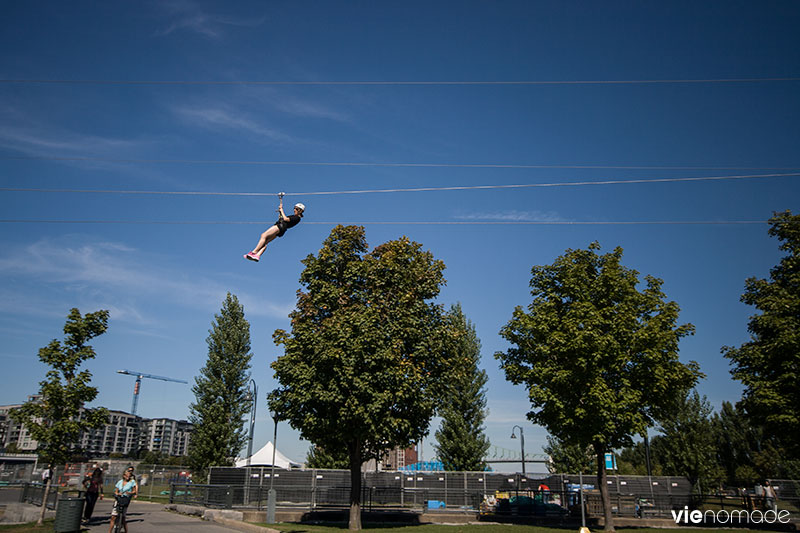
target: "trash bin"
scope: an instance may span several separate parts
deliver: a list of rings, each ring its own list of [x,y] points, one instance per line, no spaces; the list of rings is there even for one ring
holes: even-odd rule
[[[54,533],[66,533],[79,532],[81,529],[81,522],[85,501],[85,497],[61,497],[58,501],[54,525]]]

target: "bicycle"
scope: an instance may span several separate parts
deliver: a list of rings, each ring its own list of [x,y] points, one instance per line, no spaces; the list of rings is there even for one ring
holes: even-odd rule
[[[120,533],[126,530],[124,527],[126,520],[127,509],[131,499],[131,495],[115,495],[117,514],[115,518],[115,522],[113,532],[116,533]]]

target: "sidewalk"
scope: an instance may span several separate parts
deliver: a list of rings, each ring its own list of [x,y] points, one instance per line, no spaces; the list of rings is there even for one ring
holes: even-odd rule
[[[186,516],[164,510],[164,505],[133,500],[128,509],[128,533],[170,532],[203,533],[231,533],[242,529],[226,527],[216,523],[202,520],[198,518]],[[84,526],[84,531],[88,530],[93,533],[108,533],[110,524],[110,516],[113,500],[109,498],[98,502],[95,508],[91,522]],[[252,526],[243,524],[245,527]]]

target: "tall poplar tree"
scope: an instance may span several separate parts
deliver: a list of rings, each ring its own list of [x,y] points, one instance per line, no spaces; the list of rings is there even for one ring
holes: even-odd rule
[[[457,364],[463,368],[463,372],[448,381],[443,406],[439,414],[442,418],[440,429],[435,434],[437,442],[436,449],[445,469],[451,471],[484,471],[487,465],[484,459],[490,443],[484,432],[484,422],[487,414],[485,386],[488,378],[485,371],[479,368],[481,347],[474,325],[464,316],[461,306],[457,304],[451,308],[447,316],[452,323],[457,335],[450,348]]]
[[[661,280],[647,275],[640,291],[638,272],[621,265],[622,248],[604,255],[598,255],[599,244],[595,242],[586,250],[568,250],[551,265],[533,267],[530,284],[533,300],[526,310],[517,306],[510,321],[500,333],[513,347],[496,354],[509,382],[526,385],[533,410],[528,413],[529,420],[545,427],[554,438],[582,447],[593,446],[597,462],[597,481],[603,503],[606,530],[614,530],[603,455],[612,449],[632,445],[632,436],[642,434],[647,427],[675,412],[679,403],[701,374],[696,363],[682,364],[678,358],[679,339],[693,332],[692,324],[678,325],[679,305],[665,299]]]
[[[451,354],[446,348],[452,327],[443,319],[441,308],[429,301],[437,296],[443,282],[444,264],[405,237],[381,244],[369,253],[363,227],[341,225],[334,228],[317,255],[310,255],[305,259],[296,309],[290,313],[292,331],[275,330],[274,338],[277,345],[283,346],[284,352],[272,365],[280,386],[269,395],[271,409],[309,440],[336,457],[343,452],[347,454],[351,473],[349,529],[361,529],[361,468],[364,461],[399,446],[407,447],[425,435],[440,398],[444,381],[456,373]]]
[[[82,316],[78,309],[73,308],[68,315],[63,331],[66,336],[63,343],[55,339],[47,346],[39,350],[38,357],[41,362],[52,368],[41,383],[38,397],[10,413],[11,418],[26,426],[32,438],[38,442],[38,452],[44,460],[55,465],[66,463],[75,451],[82,432],[105,424],[108,416],[107,409],[84,409],[84,404],[93,401],[98,393],[98,389],[89,385],[92,375],[88,370],[78,370],[82,363],[95,358],[96,352],[87,342],[107,331],[109,312],[102,310]],[[52,475],[47,481],[44,497],[46,503],[52,479]],[[41,514],[37,523],[41,525],[46,507],[43,503]]]
[[[713,410],[707,399],[695,390],[685,397],[674,415],[659,421],[658,428],[662,434],[660,439],[658,460],[662,467],[663,475],[687,477],[697,494],[705,494],[711,487],[718,486],[724,476],[724,471],[719,465],[717,458],[717,450],[712,418]]]
[[[216,315],[207,339],[208,357],[206,364],[195,379],[195,384],[192,388],[196,401],[190,406],[191,414],[189,420],[195,425],[190,442],[189,455],[192,468],[197,472],[205,473],[210,466],[230,466],[246,442],[247,436],[242,420],[250,407],[247,386],[250,375],[249,369],[252,356],[250,349],[250,326],[244,315],[244,309],[235,295],[228,293],[223,303],[220,313]]]
[[[770,221],[769,235],[778,238],[781,250],[787,253],[770,272],[769,279],[748,278],[741,301],[756,308],[759,313],[750,317],[748,324],[751,339],[737,348],[723,346],[722,353],[731,361],[733,377],[743,383],[745,389],[742,402],[745,410],[756,422],[764,425],[770,435],[787,436],[781,442],[794,457],[800,459],[800,439],[791,436],[800,434],[800,328],[800,216],[786,211],[774,214]]]

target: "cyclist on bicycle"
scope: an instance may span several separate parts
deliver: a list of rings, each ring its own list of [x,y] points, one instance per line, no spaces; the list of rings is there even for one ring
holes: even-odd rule
[[[124,529],[125,533],[128,533],[127,522],[125,518],[127,506],[130,502],[131,497],[136,497],[138,493],[138,487],[133,475],[133,468],[129,467],[123,474],[122,479],[118,481],[115,487],[115,502],[111,514],[110,526],[109,533],[113,533],[115,524],[119,516],[122,515],[122,520],[121,525]]]

